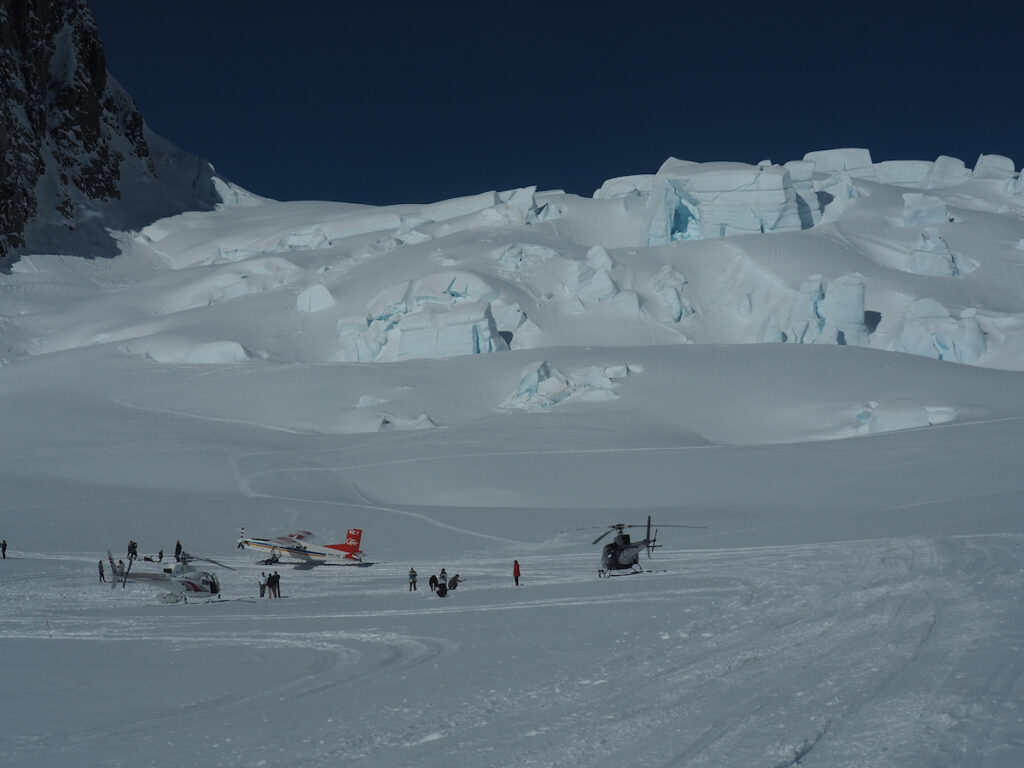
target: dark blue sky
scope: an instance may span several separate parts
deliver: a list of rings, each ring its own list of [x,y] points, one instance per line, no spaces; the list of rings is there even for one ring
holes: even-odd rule
[[[877,2],[647,3],[626,2],[365,3],[241,0],[178,0],[166,3],[89,0],[105,46],[108,68],[132,95],[151,128],[186,150],[212,161],[220,173],[256,193],[279,199],[318,199],[379,204],[428,201],[531,184],[588,195],[607,177],[654,172],[665,158],[785,162],[812,150],[845,146],[868,147],[876,159],[930,159],[946,153],[973,165],[979,153],[1000,153],[1024,163],[1024,104],[1020,84],[1022,12],[1010,3]]]

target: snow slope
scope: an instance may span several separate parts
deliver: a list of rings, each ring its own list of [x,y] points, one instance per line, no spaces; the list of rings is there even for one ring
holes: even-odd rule
[[[380,208],[338,203],[278,203],[237,193],[229,204],[116,235],[122,255],[109,261],[28,255],[0,283],[0,402],[3,417],[1,534],[11,547],[0,568],[0,684],[7,694],[0,748],[9,765],[268,765],[335,760],[365,766],[804,765],[1021,765],[1024,522],[1020,513],[1024,350],[1024,197],[1011,160],[984,154],[972,170],[955,160],[873,164],[865,151],[840,149],[782,165],[666,163],[656,174],[607,181],[592,199],[532,189],[491,192],[437,203]],[[97,584],[96,561],[134,538],[145,555],[184,547],[223,562],[224,602],[164,605],[151,586]],[[240,527],[259,536],[306,528],[333,542],[360,526],[372,568],[281,569],[286,600],[258,600],[254,556],[234,548]],[[643,523],[649,514],[662,527],[648,574],[598,580],[599,548],[589,544],[610,523]],[[430,596],[425,580],[443,566],[467,581],[445,601]],[[407,592],[408,567],[420,571],[420,591]],[[512,559],[523,565],[522,587],[511,583]]]

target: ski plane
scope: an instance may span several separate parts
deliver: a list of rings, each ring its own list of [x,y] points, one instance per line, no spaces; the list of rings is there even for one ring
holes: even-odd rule
[[[275,564],[281,562],[294,563],[301,567],[312,567],[318,565],[332,565],[365,567],[373,564],[362,559],[365,554],[360,547],[362,533],[362,529],[348,529],[345,543],[320,545],[313,542],[314,534],[305,530],[296,531],[283,536],[271,539],[245,536],[245,528],[242,528],[237,548],[251,550],[265,554],[267,559],[258,562],[265,564]]]

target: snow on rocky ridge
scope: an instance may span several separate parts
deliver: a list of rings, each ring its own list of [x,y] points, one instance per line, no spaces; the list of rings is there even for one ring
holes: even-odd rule
[[[187,210],[210,210],[220,199],[211,165],[185,153],[150,130],[127,93],[107,71],[103,45],[86,0],[48,0],[44,2],[17,2],[0,5],[0,142],[0,268],[6,268],[19,252],[73,253],[92,257],[113,255],[117,252],[105,229],[139,227],[161,217]]]

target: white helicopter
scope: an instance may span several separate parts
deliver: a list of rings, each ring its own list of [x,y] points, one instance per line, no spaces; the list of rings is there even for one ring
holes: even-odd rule
[[[239,549],[249,549],[267,555],[266,559],[257,561],[262,564],[273,565],[281,562],[294,563],[299,567],[309,568],[318,565],[335,565],[365,567],[373,564],[362,559],[365,553],[360,550],[362,529],[348,529],[345,543],[340,543],[320,545],[313,543],[314,534],[306,530],[300,530],[272,539],[246,536],[243,527],[237,545]]]
[[[115,563],[113,556],[108,549],[108,558],[113,576],[112,589],[120,583],[124,587],[128,580],[152,583],[166,591],[168,602],[183,601],[190,597],[210,598],[219,596],[221,592],[220,582],[215,573],[197,568],[192,561],[205,561],[230,570],[236,570],[212,559],[195,556],[185,552],[180,553],[180,561],[163,568],[158,572],[130,572],[134,560],[130,558],[127,566]]]

